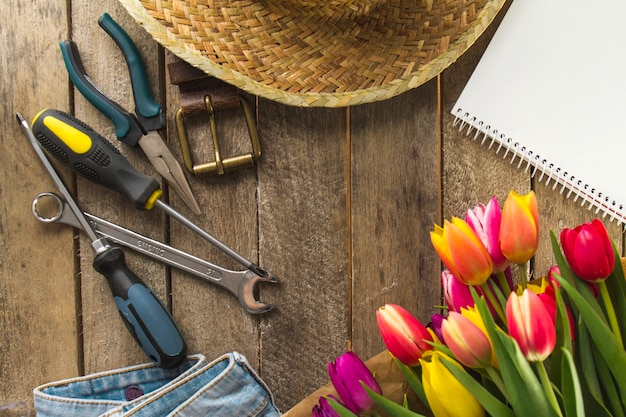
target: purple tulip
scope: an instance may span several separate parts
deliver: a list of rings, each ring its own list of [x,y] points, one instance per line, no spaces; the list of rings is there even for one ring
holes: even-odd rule
[[[497,199],[494,196],[485,207],[483,204],[478,204],[474,210],[468,210],[466,214],[466,221],[478,236],[486,248],[493,262],[493,273],[502,272],[511,262],[502,253],[500,247],[499,240],[501,217],[501,210]]]
[[[443,342],[444,338],[443,337],[442,328],[443,322],[445,318],[442,314],[435,314],[431,316],[431,321],[426,327],[432,330],[437,338],[439,339],[439,341]]]
[[[346,408],[357,414],[364,414],[370,411],[374,407],[374,403],[361,384],[361,382],[378,394],[382,394],[381,389],[370,371],[365,364],[354,352],[348,351],[340,356],[333,362],[328,362],[328,370],[331,381]]]
[[[312,411],[312,417],[341,417],[331,406],[327,398],[325,397],[320,397],[318,405],[315,405]],[[328,396],[334,400],[336,400],[333,396]]]

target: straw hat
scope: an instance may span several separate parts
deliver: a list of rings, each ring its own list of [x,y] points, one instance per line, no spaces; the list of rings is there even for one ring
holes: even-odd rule
[[[132,16],[160,43],[177,56],[210,75],[223,80],[249,93],[294,106],[337,107],[349,106],[386,99],[416,87],[433,78],[457,59],[472,44],[491,22],[506,0],[119,0]]]

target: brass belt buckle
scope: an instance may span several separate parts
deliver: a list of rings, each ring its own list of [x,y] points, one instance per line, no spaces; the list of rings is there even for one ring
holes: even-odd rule
[[[192,174],[199,177],[213,175],[222,175],[227,172],[246,167],[254,166],[261,155],[261,148],[254,113],[252,108],[248,101],[243,97],[239,96],[239,101],[243,110],[248,130],[252,148],[252,152],[223,158],[220,149],[215,112],[210,94],[205,96],[204,101],[205,107],[209,117],[210,130],[213,143],[215,158],[214,162],[208,162],[195,165],[194,164],[190,149],[183,111],[182,107],[178,109],[175,116],[176,128],[184,164],[185,168]]]

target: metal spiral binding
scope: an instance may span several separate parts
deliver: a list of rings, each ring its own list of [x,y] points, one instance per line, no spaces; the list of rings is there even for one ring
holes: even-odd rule
[[[609,221],[613,222],[615,220],[626,228],[626,213],[624,213],[624,206],[607,196],[565,171],[525,147],[483,121],[478,119],[459,107],[454,113],[453,127],[457,127],[460,132],[466,130],[465,135],[470,136],[474,130],[473,140],[480,140],[482,146],[489,142],[487,146],[490,150],[497,142],[496,155],[503,153],[502,158],[505,159],[509,156],[511,165],[518,159],[517,168],[521,168],[525,163],[524,172],[528,172],[532,166],[530,174],[533,179],[539,171],[537,182],[544,182],[545,187],[551,184],[554,191],[560,184],[559,194],[563,194],[567,188],[566,198],[573,198],[574,202],[581,200],[581,207],[588,203],[588,210],[595,208],[595,215],[602,211],[602,218],[610,216]]]

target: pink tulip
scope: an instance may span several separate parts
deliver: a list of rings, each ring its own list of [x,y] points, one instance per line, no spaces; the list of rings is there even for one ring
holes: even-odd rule
[[[524,289],[521,296],[514,292],[509,295],[506,306],[506,316],[509,334],[518,344],[525,357],[530,361],[536,362],[545,360],[553,351],[556,344],[556,331],[554,322],[548,311],[543,303],[535,293],[528,289]]]
[[[480,328],[467,318],[460,314],[455,312],[450,312],[447,318],[442,325],[442,330],[445,343],[457,360],[464,365],[471,368],[481,368],[490,364],[492,355],[490,342],[487,336]]]
[[[432,346],[425,341],[434,341],[427,328],[405,309],[399,305],[391,304],[387,304],[377,310],[377,321],[380,333],[386,346],[390,353],[407,366],[417,366],[424,352],[432,350]]]
[[[502,253],[511,261],[516,264],[520,265],[524,264],[533,257],[537,249],[539,240],[539,226],[538,209],[536,197],[533,191],[525,195],[521,195],[512,190],[504,203],[502,211],[502,217],[499,236],[500,246]]]
[[[608,277],[613,270],[615,262],[614,252],[611,240],[603,223],[599,219],[595,219],[590,223],[585,223],[573,229],[563,229],[560,236],[561,245],[565,256],[575,274],[582,279],[589,282],[595,282],[602,281]]]
[[[499,239],[501,219],[501,212],[498,201],[494,196],[486,206],[479,204],[472,210],[467,211],[465,220],[476,233],[486,248],[493,262],[493,273],[503,272],[511,263],[502,253],[500,248]]]
[[[460,312],[460,309],[464,307],[473,306],[474,302],[468,285],[462,282],[452,275],[448,269],[442,271],[442,283],[445,301],[450,311]]]

